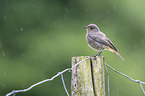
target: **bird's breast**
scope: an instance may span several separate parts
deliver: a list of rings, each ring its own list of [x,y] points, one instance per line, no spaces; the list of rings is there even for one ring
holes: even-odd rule
[[[90,47],[94,50],[97,51],[102,49],[102,44],[100,44],[100,43],[96,41],[92,38],[91,37],[89,34],[86,34],[86,40],[89,46]]]

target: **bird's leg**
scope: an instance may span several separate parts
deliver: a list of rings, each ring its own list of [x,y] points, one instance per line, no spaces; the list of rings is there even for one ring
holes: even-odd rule
[[[96,56],[100,56],[100,54],[104,51],[101,49],[96,55]]]
[[[96,55],[90,55],[95,57],[96,56],[101,56],[99,55],[103,52],[102,48]]]

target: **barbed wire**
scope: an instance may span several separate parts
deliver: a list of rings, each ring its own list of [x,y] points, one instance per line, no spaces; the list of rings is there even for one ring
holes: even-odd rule
[[[46,82],[51,81],[57,77],[61,75],[61,77],[63,84],[65,90],[68,96],[69,96],[69,94],[65,85],[63,77],[63,73],[67,72],[65,71],[70,71],[71,70],[77,66],[84,61],[89,59],[93,59],[91,58],[88,58],[84,59],[76,64],[71,68],[68,68],[60,72],[59,72],[50,79],[46,79],[41,81],[37,83],[32,85],[26,89],[20,90],[14,90],[11,92],[5,95],[8,96],[13,95],[20,92],[25,92],[30,90],[34,87]]]
[[[136,80],[130,77],[125,74],[120,72],[117,70],[113,68],[109,65],[104,62],[104,64],[108,66],[109,68],[118,73],[132,81],[137,82],[135,83],[140,83],[140,86],[145,96],[145,92],[143,87],[142,84],[145,84],[145,82],[139,81],[141,80]]]
[[[63,78],[63,73],[68,72],[66,71],[70,71],[81,63],[85,61],[86,60],[90,59],[94,59],[96,57],[92,58],[93,57],[84,59],[76,64],[70,68],[68,68],[60,72],[59,72],[51,78],[50,79],[46,79],[39,82],[35,84],[34,84],[27,88],[22,90],[14,90],[11,92],[7,94],[6,95],[6,96],[10,96],[11,95],[15,96],[16,93],[29,91],[30,90],[34,87],[46,82],[51,81],[57,77],[61,75],[61,79],[63,84],[63,86],[67,95],[68,96],[70,96],[65,85],[65,82]],[[113,68],[109,65],[104,62],[104,64],[107,74],[108,89],[108,96],[109,96],[110,93],[109,90],[110,92],[109,87],[109,76],[108,71],[106,66],[107,66],[114,71],[122,75],[132,81],[137,82],[135,83],[140,83],[140,86],[145,96],[145,92],[143,87],[142,84],[145,84],[145,82],[141,82],[143,81],[133,79],[125,74],[120,72]]]

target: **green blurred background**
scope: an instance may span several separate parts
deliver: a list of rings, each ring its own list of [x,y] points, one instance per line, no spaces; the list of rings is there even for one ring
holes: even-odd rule
[[[145,0],[0,0],[0,96],[4,96],[5,95],[13,90],[20,89],[24,89],[35,83],[44,79],[50,78],[59,72],[66,68],[71,67],[71,58],[75,56],[86,56],[95,55],[97,52],[88,47],[85,38],[86,31],[83,27],[91,23],[97,24],[101,31],[103,31],[111,40],[118,49],[120,54],[124,57],[125,61],[124,62],[114,53],[106,51],[102,54],[105,58],[105,62],[113,67],[118,70],[126,74],[135,79],[145,81],[145,69],[144,71],[145,66],[144,61],[145,63]],[[110,96],[143,96],[143,93],[141,89],[139,84],[131,81],[109,69],[110,80]],[[27,92],[21,93],[16,94],[16,96],[67,96],[63,87],[60,76],[50,82],[47,82],[38,86]],[[71,72],[66,72],[64,75],[65,82],[70,94],[70,88]],[[106,95],[107,93],[107,87],[106,89]],[[145,85],[142,86],[145,88]]]

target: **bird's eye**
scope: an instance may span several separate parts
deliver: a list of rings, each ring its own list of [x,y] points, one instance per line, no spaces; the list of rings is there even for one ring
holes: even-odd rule
[[[91,30],[94,28],[90,27],[90,31]]]
[[[88,30],[92,30],[94,28],[90,27],[89,26]]]

